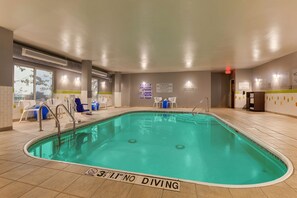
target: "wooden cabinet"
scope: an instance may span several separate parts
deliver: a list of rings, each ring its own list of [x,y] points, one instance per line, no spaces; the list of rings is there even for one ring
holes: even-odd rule
[[[255,111],[265,111],[265,92],[247,92],[246,101],[246,107],[248,110]]]

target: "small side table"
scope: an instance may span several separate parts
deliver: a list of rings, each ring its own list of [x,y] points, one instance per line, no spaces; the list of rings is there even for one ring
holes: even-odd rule
[[[163,100],[162,104],[162,108],[168,108],[169,102],[168,104],[168,100]]]
[[[94,111],[98,111],[99,109],[99,103],[97,102],[92,102],[92,110]]]

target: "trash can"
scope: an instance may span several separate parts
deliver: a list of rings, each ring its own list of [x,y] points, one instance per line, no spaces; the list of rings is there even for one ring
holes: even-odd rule
[[[92,110],[95,111],[99,110],[99,103],[97,102],[92,102]]]
[[[49,111],[44,105],[42,108],[42,119],[47,119],[47,115]],[[34,117],[37,121],[38,120],[37,115],[38,117],[38,112],[36,111],[34,111]],[[34,109],[39,109],[40,106],[38,105],[34,107],[36,108]]]
[[[168,100],[164,99],[166,100],[163,100],[162,104],[162,108],[168,108]]]

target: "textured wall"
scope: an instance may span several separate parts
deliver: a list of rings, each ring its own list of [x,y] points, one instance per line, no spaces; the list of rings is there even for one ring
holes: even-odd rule
[[[122,106],[130,106],[130,93],[131,79],[129,74],[125,75],[122,75],[121,89],[122,95]]]
[[[152,96],[159,96],[163,98],[167,98],[171,96],[177,96],[177,101],[178,107],[193,107],[199,103],[199,101],[205,97],[209,97],[210,100],[211,92],[211,72],[179,72],[177,73],[162,73],[140,74],[129,74],[129,77],[124,75],[122,79],[123,87],[127,87],[126,89],[122,90],[123,94],[121,99],[127,104],[129,100],[128,98],[130,97],[130,106],[153,106],[153,99],[140,99],[139,87],[142,82],[152,83]],[[173,93],[156,93],[156,83],[173,83]],[[193,85],[193,89],[186,89],[185,86],[189,80]],[[131,89],[128,97],[127,93],[129,90],[128,87]],[[130,83],[130,86],[126,85]]]
[[[253,89],[256,90],[276,90],[293,89],[297,89],[297,83],[296,81],[294,86],[292,76],[294,72],[297,72],[297,52],[291,54],[272,61],[262,65],[253,69],[252,80],[253,78]],[[260,82],[256,83],[256,78],[261,80]],[[278,75],[277,79],[273,76]]]
[[[253,69],[252,76],[253,90],[258,91],[265,91],[265,110],[267,111],[289,115],[297,116],[297,83],[296,79],[297,75],[297,52],[296,52],[280,58],[267,63]],[[295,73],[295,78],[293,77]]]
[[[0,86],[12,86],[13,78],[13,69],[12,64],[13,66],[13,60],[12,56],[13,52],[13,35],[12,31],[8,30],[5,29],[0,27]]]

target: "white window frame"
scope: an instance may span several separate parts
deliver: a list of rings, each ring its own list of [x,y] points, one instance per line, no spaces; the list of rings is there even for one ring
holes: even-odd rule
[[[54,79],[55,79],[54,75],[55,75],[54,71],[49,69],[45,69],[41,67],[29,65],[17,63],[14,63],[14,70],[16,66],[24,67],[28,68],[33,69],[33,99],[36,100],[36,70],[42,70],[50,72],[52,72],[52,80],[51,97],[53,97],[54,85]],[[15,76],[13,76],[13,79],[15,79]]]

